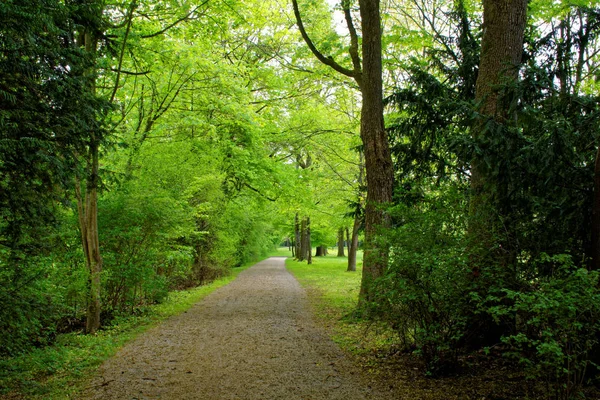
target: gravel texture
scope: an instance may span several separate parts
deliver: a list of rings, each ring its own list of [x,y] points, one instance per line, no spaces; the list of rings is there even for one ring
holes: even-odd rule
[[[235,281],[213,293],[184,313],[170,319],[140,336],[120,350],[117,355],[103,364],[81,399],[287,399],[386,399],[388,394],[377,391],[345,357],[341,351],[314,322],[310,313],[306,293],[284,266],[285,258],[272,257],[241,273]]]

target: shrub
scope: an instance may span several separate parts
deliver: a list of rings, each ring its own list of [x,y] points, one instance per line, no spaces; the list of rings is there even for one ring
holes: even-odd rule
[[[587,369],[592,363],[590,354],[598,344],[598,338],[600,334],[600,293],[598,289],[598,272],[575,267],[569,255],[548,256],[544,254],[540,261],[546,263],[551,262],[556,266],[552,275],[533,281],[527,291],[506,291],[508,298],[513,300],[514,304],[502,311],[516,316],[516,330],[513,334],[505,336],[502,340],[511,346],[511,351],[506,354],[517,360],[524,368],[528,379],[545,382],[547,398],[568,399],[577,395],[584,381]]]
[[[464,224],[457,211],[464,206],[459,193],[450,190],[443,195],[433,194],[412,206],[401,203],[391,211],[397,226],[388,233],[391,249],[388,274],[379,282],[381,296],[375,305],[376,314],[387,320],[398,333],[403,347],[407,350],[413,349],[424,359],[428,374],[437,375],[449,372],[455,365],[458,347],[465,330],[466,319],[464,315],[469,285],[467,261],[459,240],[464,233]]]

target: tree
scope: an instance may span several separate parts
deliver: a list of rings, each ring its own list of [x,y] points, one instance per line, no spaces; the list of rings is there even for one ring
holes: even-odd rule
[[[337,241],[338,250],[337,255],[339,257],[343,257],[345,256],[344,251],[345,246],[344,231],[345,233],[344,227],[340,227],[338,230]]]
[[[359,38],[353,22],[350,1],[343,1],[342,5],[350,37],[349,52],[353,67],[349,69],[342,66],[331,57],[326,56],[318,50],[305,29],[299,9],[297,0],[293,0],[294,13],[298,27],[306,44],[318,60],[340,73],[354,79],[360,89],[362,100],[360,134],[364,149],[367,186],[367,198],[365,214],[365,249],[360,297],[362,301],[372,301],[373,282],[383,275],[387,262],[387,251],[384,244],[377,240],[378,229],[385,228],[390,224],[384,208],[392,200],[393,184],[393,168],[387,136],[384,127],[383,109],[382,50],[382,32],[379,0],[360,0],[359,5],[361,20],[362,44],[362,59],[359,54]]]
[[[363,197],[364,191],[363,187],[364,183],[363,179],[364,171],[363,156],[362,152],[359,152],[359,168],[357,180],[358,186],[356,192],[356,198],[352,205],[354,209],[352,213],[353,219],[353,224],[351,236],[347,232],[348,244],[348,260],[347,271],[351,272],[356,271],[357,255],[359,239],[359,233],[364,224],[364,202]]]
[[[0,336],[13,342],[6,347],[9,352],[19,350],[40,327],[39,320],[51,318],[53,313],[43,316],[45,308],[37,299],[43,291],[37,293],[33,290],[46,273],[38,257],[51,254],[50,241],[45,239],[58,224],[60,213],[76,170],[75,155],[83,151],[93,136],[103,133],[99,121],[108,106],[89,90],[95,77],[89,73],[94,61],[87,53],[78,47],[79,39],[73,38],[73,28],[79,19],[79,11],[75,5],[43,0],[27,0],[17,4],[7,3],[0,7],[0,69],[2,77],[0,81],[0,188],[0,285],[7,290],[0,296],[1,310],[17,310],[21,307],[26,310],[38,303],[39,310],[20,317],[28,322],[17,326],[16,332]],[[14,315],[0,318],[11,326]]]
[[[522,54],[527,11],[527,0],[504,0],[500,1],[486,0],[482,3],[484,8],[483,23],[483,32],[479,70],[476,86],[475,99],[479,103],[481,119],[473,129],[473,137],[482,142],[494,126],[508,123],[511,100],[510,85],[517,81]],[[489,191],[491,182],[487,179],[484,169],[484,159],[478,155],[472,162],[471,184],[472,196],[470,206],[471,217],[469,231],[475,254],[473,260],[474,275],[478,275],[489,252],[493,247],[494,235],[498,233],[498,222],[494,213],[500,211],[492,205]],[[504,249],[502,257],[513,257],[515,253],[509,254],[511,249]],[[500,263],[511,262],[506,259]]]
[[[77,176],[75,186],[77,202],[77,208],[83,251],[87,268],[89,272],[89,287],[86,326],[86,333],[94,334],[100,327],[101,299],[100,301],[101,284],[102,258],[100,252],[98,225],[98,191],[100,186],[99,165],[99,156],[100,146],[103,140],[101,132],[91,130],[86,148],[83,152],[81,161],[84,177]],[[78,43],[94,63],[86,72],[93,79],[86,91],[96,96],[96,62],[103,9],[99,3],[94,1],[90,1],[82,4],[84,18],[78,36]],[[83,181],[85,188],[82,193],[81,181]]]

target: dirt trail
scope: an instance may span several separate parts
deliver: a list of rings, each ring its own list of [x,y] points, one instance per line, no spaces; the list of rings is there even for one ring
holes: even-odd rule
[[[273,257],[258,264],[240,274],[234,282],[216,291],[184,313],[167,321],[142,335],[126,346],[114,357],[102,365],[87,392],[82,394],[81,399],[204,399],[216,400],[235,399],[345,399],[385,399],[387,396],[370,387],[335,344],[315,325],[309,311],[305,292],[284,267],[284,258]]]

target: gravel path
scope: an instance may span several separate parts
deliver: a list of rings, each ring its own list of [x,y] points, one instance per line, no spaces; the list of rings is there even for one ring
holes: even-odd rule
[[[87,392],[82,394],[82,399],[201,399],[214,400],[237,399],[342,399],[346,400],[387,398],[370,387],[335,344],[316,326],[311,317],[305,292],[284,266],[284,258],[272,257],[241,273],[234,282],[216,291],[184,313],[167,321],[142,335],[127,345],[114,357],[102,365]]]

